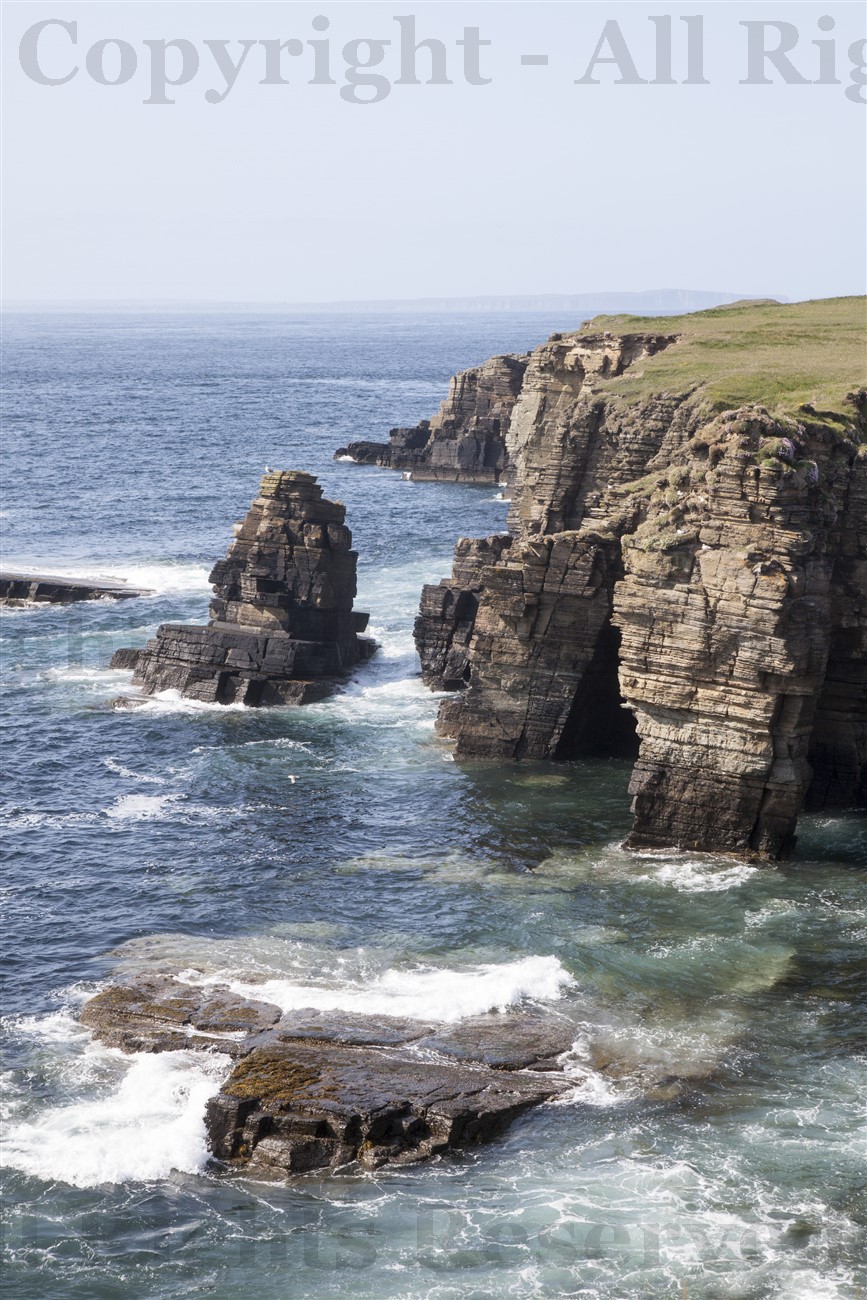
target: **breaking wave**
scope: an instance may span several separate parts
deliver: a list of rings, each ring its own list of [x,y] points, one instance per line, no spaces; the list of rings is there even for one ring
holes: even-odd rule
[[[532,956],[509,963],[481,965],[463,969],[426,968],[388,970],[366,983],[346,983],[329,987],[323,983],[296,982],[285,978],[268,979],[258,984],[218,976],[202,976],[194,970],[183,971],[179,978],[190,984],[225,983],[241,996],[267,1001],[286,1011],[307,1008],[450,1022],[509,1008],[529,1001],[555,1002],[574,980],[554,956]]]

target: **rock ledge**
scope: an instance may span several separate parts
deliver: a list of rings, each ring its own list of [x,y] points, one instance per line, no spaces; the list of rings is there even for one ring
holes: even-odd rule
[[[196,1050],[226,1053],[236,1062],[220,1091],[208,1101],[205,1119],[210,1150],[225,1166],[274,1179],[315,1168],[335,1168],[355,1161],[366,1167],[415,1162],[445,1151],[490,1141],[527,1109],[565,1093],[570,1085],[558,1069],[557,1057],[570,1049],[575,1031],[564,1021],[548,1015],[490,1014],[452,1025],[308,1009],[284,1013],[274,1005],[239,996],[223,985],[194,986],[162,974],[107,988],[84,1005],[80,1019],[104,1044],[128,1051]]]

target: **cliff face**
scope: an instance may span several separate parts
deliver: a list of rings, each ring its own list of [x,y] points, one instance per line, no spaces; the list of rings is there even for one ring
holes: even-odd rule
[[[208,702],[227,703],[237,700],[250,705],[309,702],[329,694],[339,677],[373,652],[374,642],[361,636],[369,616],[352,610],[356,589],[356,558],[342,503],[325,500],[314,476],[301,472],[268,472],[225,557],[216,564],[210,576],[214,591],[208,626],[163,624],[144,650],[118,650],[111,666],[134,669],[133,681],[147,694],[174,688],[186,696]]]
[[[508,475],[511,463],[510,444],[510,421],[513,408],[521,389],[527,362],[527,357],[502,355],[452,377],[448,395],[435,418],[412,428],[391,430],[387,444],[364,441],[354,442],[334,453],[338,457],[348,457],[361,464],[371,464],[403,471],[414,479],[475,482],[496,482]]]
[[[453,577],[424,590],[415,632],[425,681],[456,693],[441,706],[437,729],[455,740],[459,756],[562,757],[590,752],[633,756],[633,846],[672,845],[775,857],[791,849],[799,809],[841,807],[864,801],[867,748],[867,463],[863,446],[864,412],[854,400],[820,413],[800,402],[796,417],[751,401],[730,408],[707,393],[719,340],[704,348],[687,333],[591,331],[552,339],[532,354],[509,427],[516,480],[508,536],[458,544]],[[680,380],[683,352],[690,347],[711,369]],[[662,388],[653,379],[654,368],[679,382]]]

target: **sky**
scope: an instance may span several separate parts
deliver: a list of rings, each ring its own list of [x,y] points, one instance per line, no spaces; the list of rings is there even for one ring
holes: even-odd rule
[[[147,301],[271,303],[688,289],[796,299],[865,292],[865,106],[857,101],[849,48],[865,37],[864,7],[856,4],[475,3],[305,4],[6,2],[3,15],[3,286],[7,302]],[[795,85],[765,62],[770,84],[748,84],[748,38],[775,46],[782,32],[746,28],[760,20],[786,23]],[[410,17],[417,37],[441,40],[448,84],[425,84],[434,70],[429,49],[416,55],[417,84],[394,84],[401,76],[401,33],[411,79]],[[701,71],[687,66],[687,37],[700,29],[704,84],[681,84]],[[378,84],[352,85],[351,67],[379,53]],[[299,42],[281,55],[279,85],[264,42]],[[219,66],[237,58],[250,42],[231,89]],[[620,62],[589,66],[604,30],[610,35],[598,53]],[[522,54],[548,55],[548,64],[521,64]],[[473,49],[472,28],[489,44]],[[350,43],[388,39],[387,48]],[[671,25],[671,81],[665,63]]]

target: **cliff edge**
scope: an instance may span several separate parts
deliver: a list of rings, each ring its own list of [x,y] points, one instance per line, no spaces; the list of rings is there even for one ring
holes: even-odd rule
[[[867,790],[867,406],[864,371],[865,300],[839,299],[796,304],[744,303],[677,318],[597,318],[572,335],[556,335],[529,355],[509,419],[509,456],[514,485],[508,535],[457,543],[453,575],[424,589],[415,635],[427,684],[455,693],[440,708],[438,731],[455,739],[458,755],[509,758],[607,754],[633,757],[633,847],[673,845],[775,859],[791,850],[799,810],[864,806]]]

